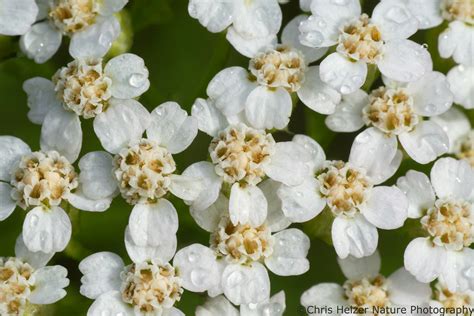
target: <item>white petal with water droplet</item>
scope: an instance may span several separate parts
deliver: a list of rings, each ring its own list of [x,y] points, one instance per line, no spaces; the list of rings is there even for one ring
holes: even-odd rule
[[[104,74],[112,79],[111,93],[113,97],[123,99],[136,98],[148,90],[150,83],[148,79],[149,73],[142,58],[134,54],[128,54],[130,53],[117,56],[108,61],[104,69]]]

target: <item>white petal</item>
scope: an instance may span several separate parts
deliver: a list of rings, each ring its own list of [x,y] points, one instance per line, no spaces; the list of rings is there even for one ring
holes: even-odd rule
[[[11,179],[11,174],[14,170],[19,162],[22,156],[26,154],[31,152],[31,151],[28,145],[20,139],[12,136],[0,136],[0,180],[7,181],[9,182]]]
[[[278,275],[282,276],[299,275],[309,271],[310,264],[306,257],[310,247],[310,240],[300,229],[290,228],[292,229],[287,229],[273,235],[275,242],[272,255],[265,259],[265,264],[269,270]]]
[[[368,95],[362,90],[356,90],[355,92],[343,96],[342,102],[337,105],[333,114],[329,115],[325,120],[326,125],[333,131],[340,132],[353,132],[358,130],[364,126],[362,110],[369,102]]]
[[[297,92],[298,96],[303,103],[311,109],[322,114],[330,114],[334,112],[336,106],[341,100],[341,95],[331,87],[320,79],[319,66],[311,66],[305,74],[305,80],[301,88]]]
[[[456,146],[459,139],[468,133],[471,129],[471,125],[466,115],[461,111],[453,107],[448,111],[438,116],[431,117],[430,119],[441,127],[448,137],[449,138],[450,152],[453,152]]]
[[[54,85],[51,81],[44,78],[39,77],[35,77],[25,81],[23,84],[23,90],[27,93],[28,99],[28,106],[30,109],[28,113],[28,117],[33,123],[38,124],[42,124],[46,115],[51,109],[58,106],[62,106],[56,95],[56,93],[54,90]]]
[[[142,58],[134,54],[127,53],[115,57],[108,61],[104,69],[104,74],[112,79],[111,92],[113,97],[121,99],[128,99],[135,98],[147,91],[150,85],[148,78],[149,72]]]
[[[332,227],[332,238],[334,247],[338,256],[343,259],[350,255],[359,258],[373,254],[377,248],[378,240],[378,233],[376,228],[371,224],[361,215],[357,215],[353,218],[349,218],[335,217]]]
[[[247,98],[250,93],[257,85],[249,80],[249,72],[245,69],[241,67],[230,67],[222,70],[214,76],[207,88],[207,95],[214,101],[214,105],[225,115],[234,115],[240,112],[244,109]]]
[[[111,15],[122,10],[124,6],[128,3],[128,0],[104,0],[100,2],[99,3],[99,7],[98,9],[101,15],[106,16]]]
[[[34,25],[20,38],[20,46],[22,50],[27,56],[28,58],[33,59],[37,63],[43,63],[50,59],[57,51],[61,45],[62,35],[50,22],[47,21],[41,22]]]
[[[287,218],[294,222],[304,222],[310,220],[318,215],[323,210],[326,205],[326,201],[318,194],[320,185],[318,181],[312,177],[308,177],[302,184],[295,186],[290,186],[282,185],[277,192],[278,196],[281,200],[283,212]]]
[[[41,251],[46,253],[63,251],[66,247],[71,237],[72,227],[71,222],[68,216],[62,208],[54,206],[47,210],[40,206],[28,212],[23,224],[23,238],[25,244],[29,250],[34,252]]]
[[[453,100],[453,95],[446,77],[442,73],[433,71],[426,74],[420,79],[407,85],[407,90],[414,98],[414,109],[417,114],[424,116],[433,116],[441,114],[447,111],[451,107]]]
[[[22,259],[26,262],[30,264],[33,268],[38,269],[45,266],[54,255],[54,252],[49,253],[45,253],[40,251],[36,252],[33,252],[28,249],[24,243],[22,234],[20,234],[16,240],[15,247],[15,256]]]
[[[305,149],[305,147],[293,141],[287,142],[278,142],[275,146],[275,151],[271,158],[271,162],[264,167],[265,174],[274,180],[281,182],[287,185],[297,185],[302,183],[310,171],[307,164],[311,161],[311,153]]]
[[[299,0],[300,7],[302,11],[308,12],[310,11],[310,7],[312,0]]]
[[[375,226],[382,229],[395,229],[402,226],[407,218],[408,206],[408,200],[407,198],[400,189],[394,186],[390,187],[386,186],[379,186],[372,189],[367,203],[360,207],[362,213],[367,220]]]
[[[277,192],[281,185],[282,184],[271,179],[266,179],[265,181],[261,182],[258,186],[264,194],[268,204],[268,208],[266,220],[266,223],[272,232],[280,231],[288,227],[291,223],[289,219],[285,215],[282,210],[282,202],[278,196],[277,197]]]
[[[433,64],[429,52],[420,45],[412,41],[401,39],[387,42],[385,45],[383,59],[377,64],[382,74],[394,80],[402,82],[411,82],[419,79],[426,73],[432,70]]]
[[[447,77],[448,83],[449,81],[450,88],[454,95],[454,102],[462,106],[467,109],[471,109],[474,108],[474,83],[472,79],[474,76],[474,67],[468,67],[461,65],[457,65],[459,66],[454,67],[448,72]]]
[[[221,276],[221,272],[216,261],[215,253],[209,248],[199,244],[193,244],[178,251],[175,256],[173,262],[173,266],[180,271],[180,276],[183,280],[183,287],[188,290],[194,292],[203,292],[216,286],[219,284]]]
[[[441,24],[443,20],[440,9],[442,0],[409,0],[411,1],[406,1],[409,8],[414,17],[418,20],[420,29],[428,29]]]
[[[185,316],[185,314],[180,310],[174,307],[172,307],[168,309],[165,308],[164,307],[162,316]]]
[[[110,291],[98,297],[90,307],[87,312],[87,316],[97,316],[110,315],[131,316],[135,316],[134,310],[128,305],[124,302],[122,298],[121,294],[118,290],[116,291]]]
[[[381,265],[381,260],[379,252],[375,251],[372,255],[360,258],[356,258],[352,256],[348,256],[347,258],[343,259],[337,258],[340,267],[344,275],[347,279],[354,280],[359,280],[365,278],[375,277],[379,274]]]
[[[112,173],[113,167],[112,156],[106,152],[100,151],[91,152],[83,156],[80,160],[78,165],[81,171],[79,179],[81,184],[84,195],[92,199],[98,200],[114,196],[117,191],[117,182]]]
[[[220,194],[218,199],[211,205],[208,208],[200,210],[190,207],[190,213],[194,220],[195,220],[199,227],[209,232],[214,232],[218,226],[222,216],[228,213],[229,200],[222,194]]]
[[[240,1],[234,2],[234,7],[233,26],[238,33],[247,38],[260,37],[278,33],[279,32],[282,20],[282,13],[279,5],[276,1],[260,0],[255,0],[251,2],[244,2]]]
[[[148,138],[153,140],[166,147],[172,154],[179,153],[186,149],[192,142],[196,136],[198,131],[198,126],[197,121],[194,117],[188,116],[187,112],[180,107],[176,102],[166,102],[154,109],[151,114],[151,123],[147,130],[147,134]]]
[[[206,100],[198,98],[193,105],[191,110],[192,116],[196,118],[199,130],[200,130],[213,137],[217,135],[218,132],[226,128],[229,124],[227,120],[223,114],[216,108],[215,103],[211,99]]]
[[[352,146],[349,159],[350,163],[366,170],[369,177],[377,184],[381,183],[391,177],[398,167],[393,170],[387,168],[389,164],[397,154],[397,140],[395,136],[387,137],[385,134],[374,128],[368,128],[359,134],[355,139]]]
[[[418,281],[407,271],[402,267],[389,276],[387,284],[390,294],[390,298],[391,302],[397,305],[406,305],[404,306],[419,305],[428,302],[431,297],[432,293],[430,285],[426,283],[422,283]]]
[[[406,39],[415,33],[418,29],[418,21],[411,13],[407,6],[400,1],[382,1],[377,4],[372,13],[371,22],[374,23],[381,32],[383,41],[388,41],[396,39]]]
[[[320,144],[310,137],[302,134],[298,134],[293,137],[292,141],[303,146],[306,151],[311,155],[311,160],[308,164],[311,170],[316,170],[321,168],[326,160],[326,156],[323,149]]]
[[[340,92],[342,94],[347,94],[352,93],[359,89],[365,82],[367,74],[367,64],[361,61],[354,62],[336,52],[329,55],[320,63],[320,76],[321,80]]]
[[[9,217],[15,209],[16,207],[16,201],[11,198],[11,194],[12,188],[9,184],[1,182],[0,183],[0,221],[2,221]]]
[[[404,263],[405,269],[415,276],[418,281],[428,283],[436,279],[444,268],[447,258],[446,251],[443,247],[438,247],[433,244],[426,238],[416,238],[410,242],[405,251],[404,256]]]
[[[117,19],[113,16],[104,17],[97,19],[94,24],[81,31],[74,33],[71,39],[69,50],[70,55],[76,58],[82,57],[99,58],[103,57],[109,50],[113,42],[118,36],[120,33],[120,25]]]
[[[474,285],[474,274],[473,276],[474,267],[472,263],[474,262],[474,250],[466,247],[461,251],[447,251],[447,261],[445,267],[439,277],[439,281],[447,287],[452,292],[464,292],[473,291]],[[474,293],[471,292],[471,299],[474,298]]]
[[[26,33],[29,29],[31,25],[35,22],[38,12],[38,8],[34,0],[17,0],[13,1],[9,0],[0,0],[0,7],[2,8],[0,12],[0,34],[9,35],[20,35]]]
[[[216,316],[220,315],[233,316],[241,316],[240,312],[222,295],[212,298],[208,298],[206,302],[202,305],[197,307],[195,315],[198,316]]]
[[[104,148],[111,153],[117,153],[131,142],[139,140],[145,130],[148,126],[150,121],[150,115],[145,107],[137,101],[131,99],[127,100],[111,99],[107,110],[96,117],[93,124],[95,132]]]
[[[229,209],[230,219],[234,225],[241,224],[249,224],[253,227],[257,227],[263,224],[266,218],[268,206],[266,199],[262,191],[256,186],[241,187],[239,183],[232,184],[229,203]]]
[[[471,195],[474,185],[474,178],[472,172],[472,170],[467,162],[463,161],[459,161],[452,158],[441,158],[435,162],[432,168],[430,177],[437,196],[440,198],[457,198],[467,200]]]
[[[433,206],[435,201],[435,195],[429,179],[425,174],[414,170],[409,170],[405,177],[400,177],[397,181],[397,187],[407,196],[409,205],[408,206],[408,218],[418,218],[422,216],[424,211],[429,208]]]
[[[399,140],[405,150],[412,159],[419,163],[424,164],[428,163],[434,160],[438,157],[449,151],[449,138],[440,126],[434,122],[424,121],[418,124],[413,131],[399,135]]]
[[[223,31],[225,29],[232,23],[233,3],[228,1],[220,0],[215,1],[203,0],[189,0],[188,11],[191,17],[199,20],[199,22],[211,32],[216,33]]]
[[[299,27],[301,34],[299,39],[303,45],[314,47],[326,47],[334,45],[337,42],[341,26],[353,18],[359,16],[361,13],[361,9],[359,1],[355,0],[351,0],[343,3],[331,2],[324,0],[313,0],[311,4],[311,11],[313,15],[309,17],[306,21],[302,22]]]
[[[120,275],[124,269],[124,261],[117,255],[110,252],[98,252],[87,257],[82,260],[79,265],[79,269],[82,274],[81,281],[80,293],[85,296],[91,299],[95,299],[107,292],[119,289],[122,283]]]
[[[446,58],[452,57],[456,63],[470,66],[474,66],[474,36],[472,27],[460,21],[454,21],[449,24],[449,27],[444,32],[440,34],[438,42],[438,47],[441,57]]]
[[[284,88],[279,88],[275,90],[271,90],[265,86],[259,86],[252,91],[247,98],[245,110],[246,116],[253,127],[261,129],[272,129],[274,128],[281,129],[287,126],[292,109],[292,102],[290,94]]]
[[[307,15],[299,15],[291,20],[284,28],[281,36],[281,40],[282,44],[291,46],[293,48],[303,53],[305,63],[309,64],[319,59],[326,54],[328,48],[312,48],[302,45],[299,40],[299,36],[300,32],[298,28],[301,22],[307,20]],[[304,79],[307,80],[307,77]]]
[[[286,308],[285,295],[285,291],[281,291],[276,294],[260,303],[256,304],[244,304],[240,305],[240,316],[260,316],[265,315],[278,316],[282,316]]]
[[[112,197],[107,197],[99,199],[93,199],[89,197],[84,194],[82,184],[80,184],[79,188],[73,193],[68,194],[67,199],[70,204],[76,208],[80,210],[92,212],[102,212],[107,210],[110,206],[112,202]]]
[[[228,265],[225,269],[222,276],[222,286],[224,290],[224,293],[231,302],[236,305],[253,303],[254,304],[261,302],[270,296],[270,281],[267,271],[263,265],[257,262],[255,262],[248,266],[233,264]]]
[[[179,225],[177,211],[171,203],[165,199],[159,199],[155,204],[139,204],[135,205],[129,219],[129,226],[132,239],[138,246],[158,246],[163,242],[176,233]]]
[[[69,285],[69,280],[67,277],[68,272],[67,269],[61,266],[48,266],[36,270],[31,277],[35,280],[34,289],[28,298],[28,301],[34,304],[51,304],[56,302],[63,298],[66,294],[64,288]]]
[[[316,306],[321,307],[325,306],[332,307],[334,310],[338,306],[343,306],[348,305],[345,298],[344,289],[340,285],[333,283],[321,283],[314,286],[304,292],[301,297],[300,301],[301,305],[306,307],[311,306]]]
[[[188,176],[178,175],[172,174],[170,177],[171,183],[169,188],[171,192],[176,196],[184,200],[195,200],[200,194],[203,189],[202,183],[199,178],[190,177]]]
[[[192,205],[192,207],[198,210],[206,209],[216,201],[219,195],[220,190],[222,185],[222,179],[215,173],[213,164],[209,162],[203,162],[194,163],[183,171],[182,175],[191,177],[199,179],[202,183],[202,187],[207,189],[202,191],[196,199],[192,201],[187,201],[187,203]]]
[[[241,54],[245,56],[250,58],[254,57],[257,53],[266,49],[270,47],[274,47],[277,42],[277,38],[275,34],[271,34],[266,36],[260,37],[245,37],[241,34],[236,31],[234,27],[230,27],[227,32],[226,38],[233,47]]]
[[[159,245],[155,246],[139,246],[134,242],[130,233],[128,225],[125,231],[125,244],[127,252],[129,256],[133,262],[138,263],[148,261],[155,259],[159,259],[163,262],[167,262],[171,260],[176,252],[177,242],[177,238],[175,234],[172,234],[161,240]]]
[[[82,145],[82,132],[80,118],[73,112],[67,111],[62,107],[56,107],[48,112],[44,120],[41,131],[41,150],[47,151],[55,150],[65,157],[72,163],[78,158]]]

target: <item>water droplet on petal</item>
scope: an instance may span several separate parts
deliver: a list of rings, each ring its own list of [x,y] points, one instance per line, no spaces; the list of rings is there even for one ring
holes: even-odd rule
[[[32,215],[30,219],[30,223],[29,221],[30,227],[34,227],[38,224],[39,218],[37,215]]]
[[[147,79],[147,77],[143,74],[139,73],[135,73],[130,76],[128,81],[130,85],[136,88],[140,87],[144,84]]]
[[[228,277],[228,283],[230,287],[234,287],[240,285],[243,281],[243,276],[242,272],[238,271],[233,271]]]
[[[350,86],[346,85],[342,85],[340,88],[340,92],[343,94],[349,94],[352,90]]]

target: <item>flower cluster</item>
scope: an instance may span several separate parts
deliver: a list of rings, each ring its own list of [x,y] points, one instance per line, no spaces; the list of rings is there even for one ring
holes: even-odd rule
[[[233,66],[221,70],[207,83],[206,98],[197,98],[189,111],[175,102],[165,102],[150,111],[138,100],[151,86],[145,60],[133,53],[113,53],[111,47],[123,32],[119,14],[129,0],[0,0],[0,34],[19,37],[19,49],[36,63],[45,63],[59,50],[63,36],[69,38],[69,53],[73,60],[57,70],[50,78],[36,77],[24,81],[29,121],[40,126],[40,149],[34,150],[17,136],[0,135],[0,220],[5,220],[18,208],[25,216],[13,257],[0,257],[0,315],[36,315],[44,305],[54,303],[66,296],[67,270],[61,266],[45,266],[57,251],[76,259],[82,276],[80,293],[93,301],[87,315],[155,316],[184,315],[177,305],[188,292],[206,293],[209,299],[195,310],[196,315],[282,316],[286,307],[284,290],[272,295],[271,273],[283,277],[301,275],[320,263],[309,255],[311,227],[333,247],[346,282],[316,284],[300,296],[303,307],[352,307],[360,309],[385,308],[397,315],[396,309],[412,305],[451,308],[474,307],[474,135],[467,110],[474,109],[474,5],[471,0],[412,1],[378,0],[371,14],[363,12],[360,0],[300,0],[302,13],[282,27],[284,0],[189,0],[188,14],[213,33],[225,32],[228,42],[249,61],[245,67]],[[80,222],[74,219],[77,211],[106,212],[114,200],[123,200],[131,211],[122,237],[130,261],[128,265],[119,255],[108,251],[71,256],[71,247],[80,244],[73,234]],[[379,230],[399,230],[412,238],[405,248],[402,267],[386,277],[380,273]],[[437,42],[439,55],[457,63],[447,74],[433,70],[432,57],[426,46],[412,40],[416,31],[434,27],[446,21]],[[185,203],[194,224],[206,232],[209,242],[181,244],[177,236],[181,216],[174,205]],[[318,132],[327,128],[332,133],[355,133],[347,157],[334,154],[317,142]],[[311,136],[293,132],[298,101],[325,118]],[[200,130],[206,146],[199,161],[183,167],[175,157],[192,145]],[[83,153],[83,122],[89,120],[102,150]]]

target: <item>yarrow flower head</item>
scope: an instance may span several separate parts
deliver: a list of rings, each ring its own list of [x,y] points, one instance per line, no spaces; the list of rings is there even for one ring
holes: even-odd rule
[[[41,305],[52,304],[62,299],[66,294],[65,288],[70,284],[67,278],[67,270],[61,266],[45,266],[55,253],[32,252],[25,247],[22,236],[19,236],[16,242],[15,249],[15,257],[0,257],[0,315],[24,315],[30,313],[35,314]]]
[[[315,91],[322,85],[319,79],[319,66],[308,66],[324,55],[327,49],[316,49],[303,46],[297,41],[298,25],[304,18],[303,14],[291,20],[282,32],[282,44],[273,44],[260,47],[249,47],[244,54],[250,58],[248,70],[241,67],[230,67],[221,71],[212,79],[207,88],[207,94],[215,103],[216,107],[227,117],[232,117],[236,115],[243,115],[252,127],[269,129],[276,128],[280,129],[287,126],[292,110],[292,101],[291,96],[294,92],[308,107],[313,108],[321,98]],[[328,97],[340,99],[340,95],[334,90]]]
[[[29,30],[31,26],[36,20],[38,13],[39,9],[37,4],[35,0],[5,0],[1,2],[0,19],[0,34],[13,36],[25,34]]]
[[[220,0],[216,1],[210,0],[189,0],[188,11],[191,17],[199,20],[199,22],[211,32],[218,33],[227,30],[227,39],[236,50],[244,54],[249,47],[264,46],[273,42],[276,38],[276,34],[279,32],[282,20],[282,14],[278,0]]]
[[[429,179],[425,174],[412,170],[397,181],[397,185],[406,195],[409,201],[409,218],[421,218],[420,223],[426,237],[420,237],[412,240],[406,249],[404,257],[406,269],[422,282],[430,282],[438,278],[452,291],[463,291],[473,283],[472,261],[474,256],[474,251],[468,247],[474,243],[474,209],[472,203],[472,192],[474,177],[472,169],[467,162],[456,160],[452,158],[442,158],[435,162]]]
[[[402,0],[419,22],[419,29],[428,29],[440,25],[443,21],[447,21],[450,25],[439,35],[438,44],[438,49],[441,57],[446,58],[452,57],[456,63],[468,66],[474,66],[472,55],[474,42],[474,6],[471,0],[451,0],[429,1],[417,3],[407,0]]]
[[[192,109],[193,117],[197,118],[199,128],[214,137],[209,147],[211,162],[199,162],[190,166],[184,171],[183,175],[200,178],[207,189],[194,199],[188,201],[192,209],[201,210],[207,208],[215,202],[221,190],[227,191],[230,201],[229,209],[230,213],[230,219],[233,224],[249,224],[254,227],[260,226],[265,220],[269,203],[258,184],[267,178],[289,185],[296,185],[301,183],[308,169],[306,162],[311,158],[303,146],[294,142],[276,142],[271,134],[263,130],[255,129],[241,122],[237,121],[230,125],[220,112],[216,109],[211,100],[207,101],[198,99]]]
[[[190,176],[176,174],[176,164],[172,155],[184,151],[192,142],[197,134],[198,128],[196,119],[189,116],[177,103],[167,102],[154,109],[151,114],[142,106],[134,103],[126,104],[119,104],[104,113],[104,118],[100,120],[100,125],[96,125],[96,130],[101,129],[100,134],[104,136],[101,140],[103,147],[109,152],[101,151],[91,152],[83,156],[79,162],[84,191],[99,198],[111,199],[119,192],[124,199],[133,207],[129,222],[131,235],[136,243],[142,246],[149,241],[154,246],[159,245],[161,237],[176,233],[178,226],[178,219],[176,209],[166,198],[170,193],[184,200],[192,200],[198,197],[203,189],[200,179]],[[156,222],[165,221],[169,224],[163,227],[163,231],[158,231],[152,241],[146,240],[141,231],[144,217],[152,221],[148,226],[148,230],[156,230]],[[146,137],[142,134],[146,131]]]
[[[59,147],[63,144],[70,144],[74,149],[73,155],[78,155],[82,145],[82,132],[80,118],[89,119],[94,118],[94,131],[102,143],[106,143],[113,133],[114,123],[117,115],[129,116],[130,112],[142,113],[146,111],[142,105],[133,99],[147,91],[150,85],[148,78],[149,73],[142,58],[133,54],[122,54],[110,60],[104,65],[102,58],[80,58],[71,62],[57,71],[51,81],[40,77],[31,78],[23,83],[23,90],[28,94],[29,118],[33,123],[42,125],[41,134],[44,138],[52,132],[55,136]]]
[[[226,315],[227,316],[243,316],[264,315],[279,316],[283,315],[286,307],[284,291],[281,291],[262,302],[257,304],[240,305],[239,310],[235,307],[222,295],[210,298],[209,297],[204,304],[197,307],[195,312],[196,316]]]
[[[194,210],[191,213],[200,227],[211,233],[210,248],[196,243],[182,249],[175,255],[174,264],[182,274],[184,288],[194,292],[207,292],[212,298],[223,293],[229,301],[236,305],[243,305],[254,304],[245,307],[255,309],[255,304],[267,302],[270,296],[270,282],[267,269],[280,276],[299,275],[305,273],[309,268],[309,262],[306,258],[310,244],[309,238],[301,231],[297,229],[285,229],[290,223],[282,225],[285,219],[279,208],[275,207],[269,210],[268,220],[257,227],[246,224],[234,224],[230,221],[227,209],[229,202],[225,196],[220,195],[219,199],[207,209],[198,211]]]
[[[448,289],[442,282],[437,282],[435,286],[434,294],[434,298],[430,302],[430,306],[434,308],[474,308],[474,291],[469,290],[457,292],[453,292]]]
[[[448,151],[449,147],[449,138],[445,131],[438,125],[424,118],[435,117],[447,111],[452,105],[453,97],[445,76],[437,72],[429,72],[418,80],[405,84],[385,79],[385,86],[375,89],[368,95],[362,90],[343,96],[342,102],[336,105],[334,113],[327,117],[326,124],[332,130],[338,132],[353,132],[359,130],[363,125],[372,126],[379,132],[385,135],[385,142],[396,147],[399,141],[410,157],[419,163],[427,164]]]
[[[394,80],[405,82],[410,82],[418,79],[433,68],[430,54],[420,45],[407,39],[418,30],[418,21],[410,12],[406,5],[398,1],[381,1],[374,9],[372,17],[362,13],[359,0],[338,0],[332,1],[316,0],[311,3],[311,16],[300,24],[299,29],[301,31],[300,40],[302,44],[311,47],[325,47],[336,46],[336,52],[329,55],[320,64],[320,76],[322,81],[343,94],[348,94],[354,92],[364,84],[367,74],[367,64],[375,64],[382,74]]]
[[[181,298],[184,291],[183,284],[182,272],[169,263],[175,254],[177,242],[176,235],[158,236],[155,232],[160,231],[166,228],[167,223],[162,221],[153,227],[157,230],[153,232],[142,231],[150,239],[160,238],[160,246],[153,246],[149,243],[142,246],[137,245],[131,236],[129,227],[126,228],[125,237],[125,243],[128,254],[134,263],[126,266],[119,256],[110,252],[102,252],[96,253],[82,260],[79,267],[84,276],[80,279],[82,284],[80,290],[81,294],[91,299],[95,300],[88,310],[88,315],[97,316],[108,314],[129,316],[144,315],[174,315],[185,316],[182,312],[174,306]]]
[[[380,274],[381,259],[377,251],[373,255],[358,259],[353,257],[349,257],[345,259],[338,259],[338,262],[344,275],[347,279],[342,286],[334,283],[323,283],[316,285],[304,292],[301,298],[301,305],[306,307],[311,306],[328,306],[334,308],[341,306],[351,306],[355,308],[368,309],[371,315],[373,307],[383,308],[390,313],[397,314],[396,309],[405,306],[420,306],[429,302],[431,294],[431,290],[429,284],[420,283],[403,268],[397,270],[387,278]]]
[[[81,174],[76,172],[73,164],[77,156],[71,156],[71,148],[66,144],[61,144],[61,150],[55,147],[56,141],[54,133],[48,133],[41,141],[41,150],[32,152],[28,145],[21,140],[11,136],[0,136],[0,155],[2,159],[0,163],[0,198],[1,202],[0,215],[0,220],[6,219],[18,206],[27,212],[23,227],[23,236],[24,242],[29,249],[34,252],[40,251],[48,253],[61,251],[65,249],[71,237],[71,222],[64,209],[68,204],[79,209],[87,211],[103,211],[110,205],[111,199],[101,198],[93,194],[88,194],[82,190]]]
[[[39,11],[36,17],[36,23],[26,32],[21,37],[20,44],[22,51],[30,58],[34,59],[38,63],[44,63],[54,55],[60,46],[63,35],[71,38],[69,49],[70,55],[76,58],[83,57],[99,58],[104,56],[120,33],[120,25],[114,14],[118,12],[127,4],[128,0],[53,0],[41,1],[37,0]]]
[[[378,233],[377,228],[386,229],[395,229],[402,226],[407,217],[408,200],[397,187],[377,186],[392,176],[399,167],[401,160],[401,154],[396,148],[396,144],[386,144],[385,136],[370,127],[356,137],[352,146],[348,162],[340,161],[327,161],[320,145],[310,138],[303,135],[298,135],[294,137],[293,141],[304,145],[311,154],[313,158],[310,164],[310,171],[302,184],[294,186],[282,185],[278,189],[277,194],[281,201],[282,211],[291,222],[302,222],[312,219],[326,208],[334,218],[331,230],[333,244],[339,258],[345,258],[349,255],[356,257],[362,257],[370,255],[376,250],[378,242]]]

